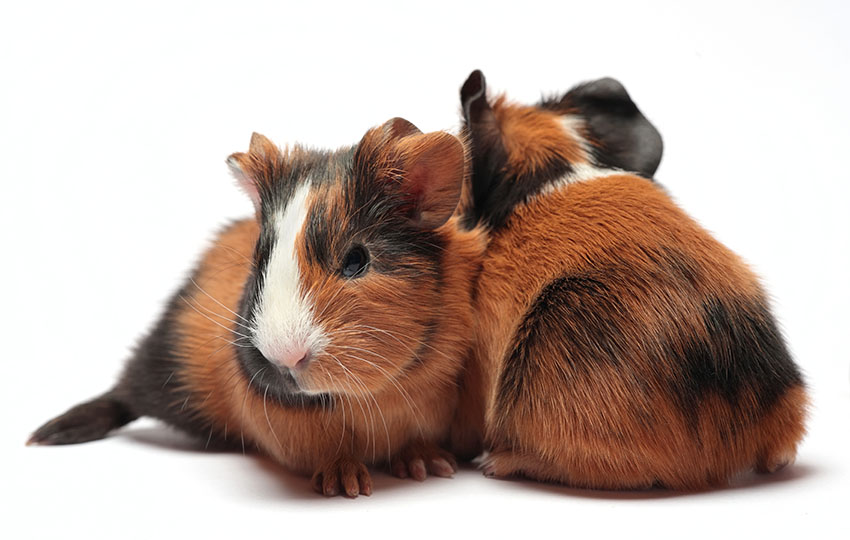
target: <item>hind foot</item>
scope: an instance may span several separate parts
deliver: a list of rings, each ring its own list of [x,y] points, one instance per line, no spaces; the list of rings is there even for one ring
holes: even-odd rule
[[[796,457],[796,453],[794,450],[786,451],[788,450],[759,459],[756,464],[755,469],[758,473],[765,474],[775,473],[789,465],[793,464]]]
[[[479,466],[485,476],[493,478],[504,478],[514,476],[524,476],[529,478],[547,481],[565,481],[564,475],[556,474],[553,465],[544,462],[533,456],[510,451],[492,451],[483,458]]]
[[[37,429],[27,441],[27,445],[58,445],[82,443],[103,438],[110,431],[124,425],[137,418],[125,404],[105,395],[91,401],[75,406],[63,414],[49,421]]]
[[[613,468],[609,465],[591,461],[585,461],[581,463],[574,463],[570,466],[556,462],[547,461],[534,454],[511,451],[498,450],[492,452],[483,459],[480,466],[485,476],[496,478],[519,476],[543,482],[549,482],[562,484],[577,488],[590,489],[619,489],[638,490],[649,489],[656,485],[655,477],[648,472],[636,469]]]

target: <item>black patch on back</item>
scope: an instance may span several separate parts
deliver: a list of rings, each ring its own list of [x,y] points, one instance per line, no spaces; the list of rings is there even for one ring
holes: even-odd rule
[[[549,184],[558,180],[571,173],[573,169],[566,160],[554,156],[542,167],[532,175],[498,174],[489,178],[489,182],[479,177],[477,171],[473,168],[474,209],[473,212],[475,219],[485,224],[495,231],[503,227],[517,205],[524,204]],[[475,185],[479,186],[477,191]]]
[[[676,353],[675,338],[663,348],[666,352],[680,357],[682,369],[681,377],[670,381],[670,387],[692,426],[696,428],[700,405],[707,395],[718,395],[737,408],[742,392],[751,392],[756,402],[756,407],[741,405],[742,421],[751,423],[770,408],[789,388],[803,384],[801,374],[790,355],[774,320],[764,302],[726,301],[715,298],[710,298],[703,303],[701,316],[708,333],[708,339],[700,339],[694,336],[684,336],[684,348],[681,355]]]
[[[529,399],[526,383],[530,378],[540,377],[539,364],[552,361],[561,363],[563,368],[560,372],[565,374],[592,371],[600,362],[620,367],[627,353],[623,348],[622,330],[611,315],[622,312],[624,308],[606,283],[607,276],[586,274],[560,277],[543,287],[518,326],[511,349],[499,382],[498,409],[509,408],[522,399]],[[562,383],[570,384],[566,377]]]
[[[464,227],[471,228],[480,222],[494,230],[502,228],[516,206],[525,203],[547,185],[572,172],[570,163],[555,154],[541,167],[532,174],[518,175],[508,169],[506,153],[499,128],[493,120],[482,125],[472,124],[467,126],[470,135],[469,142],[472,158],[472,167],[471,180],[473,205],[463,220]]]

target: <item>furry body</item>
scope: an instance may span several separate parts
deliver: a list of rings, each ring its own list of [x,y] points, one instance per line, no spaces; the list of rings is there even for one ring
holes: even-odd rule
[[[467,375],[453,437],[455,450],[466,457],[486,448],[485,473],[500,476],[516,474],[583,487],[612,489],[663,486],[679,489],[697,489],[724,484],[735,473],[752,467],[770,472],[793,460],[804,426],[807,399],[801,374],[789,355],[757,279],[745,264],[676,206],[662,188],[649,180],[659,161],[627,145],[630,157],[615,149],[593,130],[594,111],[583,108],[589,89],[582,87],[561,98],[529,108],[504,101],[466,104],[467,126],[472,145],[478,219],[490,225],[490,238],[476,290],[477,344]],[[631,123],[636,109],[621,88],[614,87],[613,103],[604,108],[613,84],[606,80],[600,109],[623,110]],[[481,73],[471,75],[462,95],[475,101],[485,100]],[[638,175],[611,167],[635,165]],[[660,143],[649,150],[660,157]]]
[[[485,243],[479,230],[461,230],[455,212],[466,176],[466,156],[461,142],[446,133],[423,134],[406,121],[397,118],[367,133],[358,145],[329,153],[295,147],[283,152],[262,136],[254,135],[249,153],[232,155],[228,163],[257,208],[257,218],[235,222],[216,238],[183,288],[173,297],[160,321],[138,349],[115,388],[103,396],[75,408],[37,430],[32,441],[44,444],[72,443],[95,439],[141,415],[154,416],[210,441],[257,447],[293,471],[313,475],[314,487],[325,495],[371,493],[371,482],[364,464],[388,464],[397,475],[423,479],[427,472],[448,477],[454,472],[453,458],[437,446],[446,436],[456,403],[457,381],[471,341],[465,330],[472,326],[471,289]]]

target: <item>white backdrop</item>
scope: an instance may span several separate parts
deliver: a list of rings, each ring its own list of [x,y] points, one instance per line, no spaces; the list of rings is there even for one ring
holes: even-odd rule
[[[710,2],[697,9],[685,2],[525,2],[502,4],[428,1],[413,6],[351,2],[343,6],[245,2],[231,4],[164,2],[5,2],[0,9],[0,138],[3,330],[2,415],[3,538],[213,537],[240,533],[242,537],[345,536],[453,536],[458,532],[519,536],[542,530],[558,536],[613,533],[660,536],[742,534],[849,537],[845,513],[850,499],[850,355],[845,344],[850,321],[850,218],[845,157],[850,140],[850,11],[846,2]],[[327,148],[355,142],[368,127],[401,115],[425,130],[458,128],[458,88],[472,68],[483,69],[491,88],[527,102],[585,80],[608,75],[619,78],[665,139],[665,154],[656,178],[703,224],[750,262],[762,275],[796,359],[805,370],[815,398],[809,432],[796,466],[769,478],[746,478],[734,488],[702,494],[588,492],[526,482],[487,480],[469,468],[452,480],[430,479],[421,485],[375,473],[376,491],[372,498],[326,500],[313,495],[306,481],[249,456],[200,452],[197,444],[150,421],[137,423],[104,441],[64,448],[24,448],[24,440],[41,422],[110,386],[128,353],[219,225],[250,212],[250,204],[234,186],[223,160],[230,152],[246,149],[251,131],[260,131],[281,144],[298,141]]]

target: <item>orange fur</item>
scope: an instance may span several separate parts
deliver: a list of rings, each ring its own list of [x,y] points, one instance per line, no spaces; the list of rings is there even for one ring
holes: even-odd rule
[[[184,308],[178,318],[178,332],[186,337],[179,346],[184,368],[178,375],[191,392],[190,403],[211,425],[224,426],[229,437],[242,437],[292,470],[306,474],[324,472],[313,479],[328,495],[328,484],[342,483],[343,489],[365,483],[358,463],[387,464],[396,456],[440,456],[434,445],[445,438],[456,403],[457,379],[471,342],[467,329],[473,326],[470,286],[485,246],[481,231],[462,231],[455,216],[436,231],[446,247],[441,257],[441,284],[403,280],[375,273],[351,282],[305,261],[303,230],[298,238],[300,271],[326,332],[335,338],[321,357],[312,362],[301,378],[306,388],[335,394],[335,404],[322,408],[283,407],[250,388],[232,347],[228,345],[229,335],[214,314],[238,312],[239,299],[252,268],[251,255],[260,229],[252,219],[240,222],[223,232],[204,256],[196,279],[198,287],[188,300],[196,309]],[[264,148],[263,157],[254,154],[254,143],[251,152],[234,157],[252,174],[260,176],[274,174],[294,153],[278,154]],[[311,193],[311,206],[321,199],[332,214],[342,203],[339,183],[330,183]],[[388,140],[376,129],[364,138],[363,145],[374,144],[381,153]],[[377,165],[388,174],[399,174],[388,157]],[[419,358],[413,367],[399,363],[419,349]],[[422,321],[434,321],[435,329],[425,335]],[[339,249],[337,237],[330,236],[331,249]],[[420,152],[420,148],[403,152],[407,156]],[[465,167],[463,161],[447,167]]]
[[[521,474],[537,479],[593,488],[644,488],[658,484],[677,489],[697,489],[724,484],[733,474],[753,467],[769,472],[792,460],[804,431],[807,395],[801,384],[793,385],[763,412],[759,412],[759,396],[745,386],[734,403],[709,390],[691,419],[671,393],[670,383],[689,384],[683,367],[658,352],[664,346],[681,353],[693,341],[714,339],[701,313],[713,300],[746,311],[765,302],[756,277],[737,256],[724,247],[676,206],[662,189],[647,180],[624,172],[566,185],[517,205],[503,228],[492,233],[476,289],[476,349],[471,357],[452,434],[453,448],[464,456],[486,448],[485,473],[498,476]],[[510,168],[533,170],[553,152],[573,156],[581,146],[581,141],[562,142],[567,136],[554,113],[506,104],[502,98],[493,105]],[[582,296],[566,286],[562,294],[575,294],[575,305],[559,305],[560,297],[545,301],[546,316],[530,326],[525,322],[548,285],[566,276],[578,285],[604,278],[604,296]],[[610,339],[572,316],[576,310],[618,333]],[[513,365],[521,342],[528,349],[522,366]],[[605,364],[608,347],[616,347],[619,364]],[[515,397],[504,396],[506,379],[512,377]],[[618,306],[616,310],[594,312],[595,303]]]
[[[556,156],[575,164],[588,163],[589,159],[580,142],[570,137],[559,123],[560,115],[550,111],[509,103],[504,96],[497,98],[493,107],[496,119],[500,126],[508,155],[508,168],[519,175],[533,174],[544,166],[551,157]]]
[[[446,288],[443,293],[440,326],[428,348],[440,353],[429,355],[427,364],[397,377],[394,385],[385,379],[364,382],[374,392],[370,397],[358,389],[340,388],[343,393],[362,396],[343,400],[338,408],[321,411],[280,407],[249,390],[235,358],[234,349],[227,346],[228,333],[204,315],[222,312],[225,308],[212,301],[212,297],[236,312],[242,284],[248,275],[250,264],[242,255],[251,254],[258,228],[253,221],[242,221],[223,233],[205,256],[196,282],[209,296],[199,290],[189,299],[201,312],[187,308],[181,314],[177,328],[188,337],[181,345],[181,354],[185,359],[184,370],[180,375],[192,392],[192,404],[204,403],[200,409],[210,422],[227,428],[227,432],[259,446],[293,471],[309,474],[344,451],[368,463],[383,463],[412,440],[441,440],[445,436],[456,399],[455,380],[469,346],[465,330],[473,324],[468,298],[468,284],[472,278],[468,261],[478,257],[483,246],[478,232],[457,232],[453,223],[447,224],[445,234],[450,237],[453,248],[445,263]],[[363,297],[377,303],[388,294],[411,295],[408,311],[399,311],[400,317],[385,321],[391,330],[404,329],[403,314],[421,310],[413,290],[396,290],[377,284],[363,291]],[[379,353],[392,354],[392,349],[410,347],[415,342],[399,343],[390,335],[363,335],[348,342],[379,348]],[[318,375],[316,386],[328,383]],[[357,364],[352,361],[349,368],[357,371]]]

